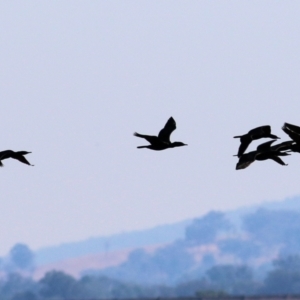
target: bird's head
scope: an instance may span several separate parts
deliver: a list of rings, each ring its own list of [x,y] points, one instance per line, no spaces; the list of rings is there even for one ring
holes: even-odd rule
[[[185,144],[182,142],[174,142],[170,144],[173,146],[171,147],[178,147],[183,146],[187,146],[187,144]]]
[[[18,154],[23,155],[29,154],[32,152],[24,151],[18,151]]]

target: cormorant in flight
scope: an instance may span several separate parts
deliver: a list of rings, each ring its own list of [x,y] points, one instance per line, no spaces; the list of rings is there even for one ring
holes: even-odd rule
[[[11,150],[0,151],[0,167],[4,166],[3,165],[2,160],[9,158],[12,158],[18,160],[23,163],[28,165],[32,166],[34,166],[30,164],[24,156],[25,155],[30,153],[32,152],[23,151],[19,151],[15,152]]]
[[[176,129],[176,123],[172,116],[170,117],[163,129],[161,129],[158,135],[159,136],[152,136],[140,134],[135,132],[134,135],[135,136],[146,139],[150,144],[151,145],[143,146],[139,146],[136,148],[147,148],[153,150],[164,150],[169,148],[180,147],[178,146],[183,146],[187,145],[181,142],[170,142],[170,136],[172,132]]]
[[[252,129],[246,134],[239,136],[234,136],[234,138],[240,138],[241,144],[239,148],[237,156],[240,158],[244,153],[249,145],[253,140],[256,140],[262,138],[267,138],[278,139],[280,138],[275,135],[271,134],[271,126],[268,125],[262,126]]]
[[[282,165],[288,165],[283,162],[279,156],[286,156],[291,155],[283,150],[289,146],[294,142],[290,141],[285,142],[275,145],[271,146],[271,144],[276,140],[271,140],[273,141],[270,141],[260,145],[261,146],[263,146],[259,149],[263,151],[257,155],[255,159],[260,161],[264,160],[271,159],[278,163]]]
[[[282,151],[292,143],[291,141],[285,142],[282,143],[277,145],[271,146],[271,144],[276,140],[272,140],[259,145],[256,151],[252,151],[242,155],[239,160],[236,166],[236,170],[247,168],[248,166],[256,160],[260,161],[264,160],[271,159],[278,163],[282,165],[288,165],[283,162],[279,156],[285,156],[290,155],[289,153]]]

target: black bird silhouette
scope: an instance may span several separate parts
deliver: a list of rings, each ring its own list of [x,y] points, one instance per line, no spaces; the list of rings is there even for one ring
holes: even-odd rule
[[[277,145],[271,146],[275,141],[276,140],[272,140],[259,145],[256,150],[257,151],[252,151],[241,156],[236,166],[236,170],[248,168],[247,167],[256,160],[260,161],[264,160],[271,159],[278,163],[282,165],[288,165],[283,162],[279,156],[284,156],[291,155],[288,153],[281,150],[291,144],[291,141],[285,142],[282,143]]]
[[[23,163],[28,165],[32,166],[34,166],[30,164],[24,156],[25,155],[30,153],[32,152],[22,151],[15,152],[11,150],[0,151],[0,167],[4,166],[3,165],[2,160],[9,158],[12,158],[18,160]]]
[[[172,116],[170,117],[165,125],[163,129],[161,129],[158,135],[159,136],[152,136],[140,134],[135,132],[134,135],[135,136],[146,139],[150,144],[151,145],[143,146],[139,146],[136,148],[147,148],[153,150],[164,150],[169,148],[180,147],[178,146],[183,146],[187,145],[181,142],[170,142],[170,136],[172,132],[176,129],[176,123]]]
[[[234,136],[234,138],[240,138],[241,144],[239,148],[237,156],[240,157],[243,155],[250,143],[254,140],[256,140],[262,138],[267,138],[278,139],[280,138],[275,135],[271,134],[271,126],[268,125],[262,126],[252,129],[246,134],[239,136]]]
[[[285,133],[289,135],[289,136],[293,141],[294,143],[291,145],[290,146],[289,150],[293,152],[299,152],[300,154],[300,127],[288,123],[284,123],[282,129]]]
[[[264,160],[271,159],[278,163],[282,165],[288,165],[283,162],[279,156],[286,156],[291,155],[287,152],[283,150],[289,147],[293,142],[291,141],[284,142],[276,145],[271,146],[271,144],[276,140],[271,140],[273,141],[270,141],[260,145],[261,146],[263,146],[259,149],[262,151],[256,155],[255,160],[261,161]]]

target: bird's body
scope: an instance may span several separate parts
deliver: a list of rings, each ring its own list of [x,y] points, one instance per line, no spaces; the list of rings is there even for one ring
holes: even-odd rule
[[[246,134],[239,136],[234,136],[234,138],[240,138],[241,144],[239,148],[237,156],[240,157],[242,156],[248,147],[250,143],[254,140],[256,140],[262,138],[267,138],[278,139],[280,138],[275,135],[271,134],[271,126],[267,125],[263,126],[261,126],[253,129],[251,130]]]
[[[285,152],[275,151],[270,150],[265,152],[259,153],[256,155],[255,160],[259,161],[268,160],[266,159],[271,159],[278,163],[282,165],[286,165],[279,156],[286,156],[291,154]]]
[[[15,159],[25,164],[32,166],[27,160],[24,156],[25,155],[30,153],[32,152],[22,151],[17,151],[17,152],[10,150],[0,151],[0,167],[4,166],[3,165],[2,160],[6,159],[11,158]]]
[[[175,120],[171,117],[170,117],[163,129],[161,129],[158,135],[159,136],[153,136],[141,134],[135,132],[134,135],[135,136],[146,139],[150,144],[151,145],[139,146],[136,148],[147,148],[149,149],[158,151],[181,146],[187,145],[181,142],[170,142],[170,136],[172,132],[176,129],[176,124]]]
[[[137,148],[141,149],[142,148],[147,148],[153,150],[164,150],[168,148],[169,148],[170,143],[165,142],[160,139],[156,136],[152,136],[140,134],[138,133],[134,133],[134,137],[135,136],[146,139],[150,144],[151,145],[143,146],[138,146]]]
[[[285,142],[277,145],[271,146],[271,144],[276,140],[272,140],[259,145],[256,150],[257,151],[252,151],[241,156],[236,166],[236,170],[243,169],[247,167],[256,160],[259,161],[268,160],[266,159],[271,159],[278,163],[282,165],[286,165],[279,156],[285,156],[290,155],[289,153],[282,151],[284,148],[288,146],[288,144],[291,144],[291,141]]]

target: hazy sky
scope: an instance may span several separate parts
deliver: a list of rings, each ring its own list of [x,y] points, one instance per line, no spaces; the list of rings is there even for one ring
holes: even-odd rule
[[[27,157],[34,167],[27,166],[14,160],[3,160],[5,167],[0,170],[1,201],[0,206],[0,255],[5,254],[16,242],[24,242],[33,249],[55,244],[136,229],[141,229],[199,216],[210,210],[227,210],[268,200],[278,200],[300,194],[300,153],[284,159],[290,166],[284,167],[271,161],[257,162],[245,170],[235,171],[236,157],[239,141],[233,137],[261,125],[271,124],[273,133],[285,140],[289,139],[281,129],[284,121],[300,125],[300,1],[61,1],[1,1],[0,6],[0,98],[1,150],[11,149],[33,151]],[[146,134],[157,134],[171,115],[177,121],[177,130],[171,135],[172,141],[182,141],[189,146],[159,152],[135,148],[148,143],[132,135],[134,131]],[[252,144],[249,150],[255,149],[262,140]]]

